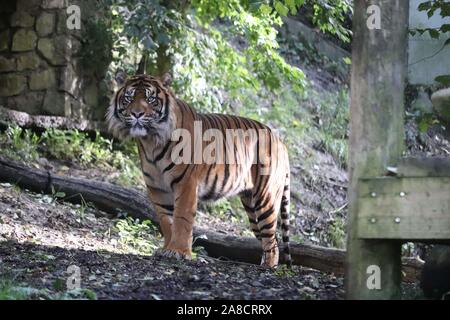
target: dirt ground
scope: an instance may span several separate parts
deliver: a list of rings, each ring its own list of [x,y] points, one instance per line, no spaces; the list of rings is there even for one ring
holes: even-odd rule
[[[295,267],[290,275],[280,275],[258,266],[219,261],[208,258],[199,258],[195,261],[175,261],[160,257],[113,253],[106,251],[90,251],[79,249],[66,249],[39,245],[28,243],[23,244],[13,241],[0,242],[1,275],[10,274],[18,284],[24,282],[29,286],[41,289],[45,288],[51,292],[66,289],[66,281],[70,275],[67,271],[70,265],[80,266],[81,284],[82,288],[92,290],[98,299],[269,299],[338,299],[343,298],[342,279],[314,271]]]
[[[47,196],[17,189],[8,184],[0,184],[0,278],[11,280],[16,286],[32,288],[29,298],[43,299],[59,297],[67,290],[67,282],[72,274],[68,266],[76,266],[80,268],[81,289],[89,291],[97,299],[343,299],[343,278],[296,266],[290,272],[283,269],[269,270],[253,265],[218,260],[199,254],[194,261],[178,261],[157,256],[143,255],[130,245],[120,243],[120,236],[114,226],[118,221],[93,208],[88,208],[81,218],[75,205],[59,202]]]

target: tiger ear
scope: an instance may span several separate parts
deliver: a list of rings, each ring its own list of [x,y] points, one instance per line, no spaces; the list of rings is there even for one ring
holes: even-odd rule
[[[170,87],[172,84],[172,75],[169,73],[165,73],[161,78],[163,85],[166,86]]]
[[[127,74],[123,71],[122,70],[118,70],[115,75],[114,79],[117,85],[117,86],[122,87],[125,83],[127,78]]]

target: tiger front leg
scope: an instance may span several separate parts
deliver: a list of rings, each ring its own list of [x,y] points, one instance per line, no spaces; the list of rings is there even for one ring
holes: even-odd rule
[[[191,259],[192,246],[193,228],[197,206],[197,185],[194,183],[186,182],[176,187],[175,193],[175,199],[173,219],[171,230],[171,239],[167,246],[163,250],[163,255],[171,257]]]
[[[149,187],[148,190],[149,197],[155,209],[159,222],[161,232],[164,240],[164,244],[163,249],[167,247],[170,242],[171,238],[173,219],[173,213],[174,209],[173,202],[173,196],[160,190],[153,188]]]

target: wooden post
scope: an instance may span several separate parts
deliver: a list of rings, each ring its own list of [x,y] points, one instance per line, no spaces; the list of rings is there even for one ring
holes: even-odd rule
[[[405,84],[409,1],[403,0],[355,0],[353,26],[354,32],[352,57],[350,142],[349,155],[349,173],[351,182],[349,190],[348,249],[346,272],[346,291],[348,299],[391,299],[400,297],[400,272],[401,266],[400,253],[400,242],[393,240],[359,240],[357,235],[358,197],[358,179],[362,177],[375,177],[384,175],[388,166],[395,166],[404,149],[404,88]],[[375,19],[378,11],[381,16],[379,30],[376,23],[371,24],[369,18]],[[376,276],[378,266],[380,271],[380,289],[376,288],[377,283],[371,275]],[[376,287],[367,286],[368,281]]]

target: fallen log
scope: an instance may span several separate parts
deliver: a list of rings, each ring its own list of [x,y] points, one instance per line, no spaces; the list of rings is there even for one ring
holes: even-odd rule
[[[224,258],[235,261],[239,261],[257,264],[261,262],[262,251],[260,243],[254,238],[232,236],[197,228],[195,233],[198,237],[194,237],[194,244],[205,248],[209,255],[216,258]],[[300,265],[326,272],[333,273],[337,275],[344,275],[344,270],[345,250],[290,242],[290,249],[292,257],[292,261],[294,265]],[[282,242],[280,245],[280,251],[284,250]]]
[[[96,121],[75,119],[59,116],[31,115],[25,112],[10,109],[0,106],[0,128],[5,128],[11,125],[16,125],[25,129],[31,129],[37,131],[43,131],[51,128],[63,130],[67,130],[74,129],[85,132],[93,136],[97,132],[106,137],[111,137],[111,135],[108,131],[104,122]]]
[[[136,218],[143,219],[148,219],[157,223],[157,218],[146,195],[140,192],[100,181],[84,179],[67,176],[61,176],[49,171],[29,167],[17,162],[0,157],[0,180],[6,181],[25,189],[50,194],[54,191],[57,192],[62,192],[66,195],[64,201],[79,203],[83,201],[87,203],[91,202],[99,209],[112,214],[119,214],[123,211]]]
[[[61,176],[48,171],[28,167],[20,163],[0,157],[0,181],[5,181],[38,192],[51,193],[52,189],[58,192],[63,192],[67,195],[64,200],[72,202],[80,202],[82,199],[87,202],[91,202],[103,211],[114,214],[124,212],[133,217],[141,219],[148,219],[155,223],[159,223],[156,215],[146,195],[138,191],[103,182],[66,176]],[[246,238],[233,236],[200,228],[194,228],[194,245],[204,247],[209,256],[250,263],[259,264],[262,252],[259,242],[253,238]],[[316,269],[325,272],[333,273],[340,276],[344,274],[345,256],[345,250],[295,243],[291,243],[291,253],[294,264]],[[403,264],[404,281],[414,281],[418,279],[422,266],[418,260],[404,259]]]

